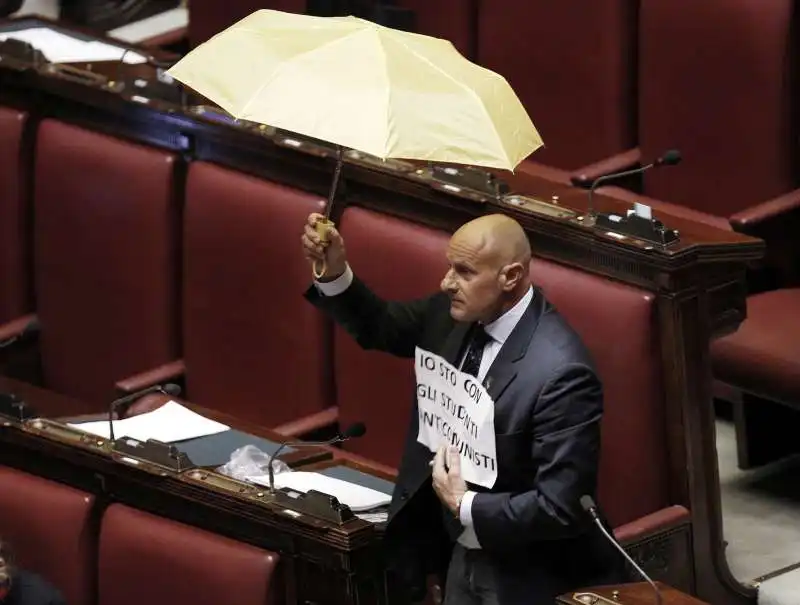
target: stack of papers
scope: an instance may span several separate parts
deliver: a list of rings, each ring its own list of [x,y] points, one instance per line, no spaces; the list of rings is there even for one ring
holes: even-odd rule
[[[127,437],[141,441],[152,439],[165,443],[170,443],[212,435],[229,430],[230,427],[202,416],[174,401],[170,401],[154,411],[114,422],[114,432],[116,438]],[[109,424],[107,420],[80,423],[72,423],[68,426],[108,439],[110,438]]]
[[[360,485],[313,472],[297,471],[289,471],[275,475],[274,482],[276,488],[286,488],[304,493],[313,490],[336,497],[339,502],[346,505],[354,512],[368,511],[387,505],[391,502],[391,495],[386,494]],[[254,477],[253,482],[268,486],[268,481]]]
[[[27,29],[4,33],[0,33],[0,41],[10,38],[26,42],[42,52],[51,63],[77,63],[103,61],[121,61],[126,48],[95,40],[85,40],[45,27],[35,27]],[[147,60],[143,55],[133,52],[127,52],[124,57],[124,63],[134,64],[143,63]]]

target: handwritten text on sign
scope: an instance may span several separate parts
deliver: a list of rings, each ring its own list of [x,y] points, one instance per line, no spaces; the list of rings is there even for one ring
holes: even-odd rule
[[[481,383],[472,375],[461,372],[440,356],[417,347],[415,367],[419,416],[419,429],[417,441],[435,452],[442,445],[455,447],[461,455],[461,474],[465,481],[489,488],[493,487],[497,477],[496,448],[494,426],[494,403]]]

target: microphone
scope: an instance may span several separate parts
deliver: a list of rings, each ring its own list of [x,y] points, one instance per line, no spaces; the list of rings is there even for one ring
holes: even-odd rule
[[[334,437],[326,441],[319,441],[315,442],[307,441],[295,441],[282,443],[269,458],[268,465],[269,488],[270,492],[274,492],[274,473],[273,464],[278,455],[288,446],[297,447],[316,447],[327,446],[346,441],[353,438],[361,438],[366,432],[366,425],[362,422],[356,422],[351,425]]]
[[[148,394],[159,392],[173,397],[181,394],[181,388],[176,384],[168,383],[163,385],[154,385],[136,392],[127,395],[112,401],[109,406],[108,413],[109,431],[110,441],[114,442],[115,440],[113,421],[114,412],[122,406],[130,403]]]
[[[659,588],[655,583],[633,559],[628,554],[609,533],[604,526],[598,514],[597,508],[593,498],[589,495],[585,495],[580,498],[581,507],[590,515],[597,526],[610,543],[623,555],[627,562],[631,564],[641,577],[643,577],[651,586],[656,596],[656,605],[662,605],[662,596]]]
[[[670,166],[677,165],[682,159],[680,151],[676,149],[672,149],[667,151],[654,161],[646,165],[637,168],[601,176],[593,181],[589,189],[588,196],[588,209],[587,218],[594,219],[596,216],[593,203],[593,196],[595,189],[601,184],[613,180],[646,172],[652,168],[656,168],[662,166]]]
[[[29,336],[40,331],[40,324],[39,319],[35,318],[30,320],[20,332],[14,336],[4,340],[0,340],[0,349],[7,347],[18,341],[23,340]]]

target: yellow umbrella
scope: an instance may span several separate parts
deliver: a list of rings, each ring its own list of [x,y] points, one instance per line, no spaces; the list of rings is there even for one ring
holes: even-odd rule
[[[318,17],[260,9],[194,49],[170,69],[167,74],[214,102],[237,119],[261,123],[346,147],[379,157],[466,164],[511,170],[543,143],[518,97],[504,78],[467,60],[446,40],[391,29],[354,17]]]
[[[337,188],[342,162],[341,147],[351,148],[382,159],[395,158],[470,165],[511,170],[543,144],[540,135],[513,90],[503,77],[465,59],[449,41],[387,28],[355,17],[316,17],[264,9],[255,12],[191,51],[168,71],[168,75],[201,94],[238,119],[265,124],[339,145],[339,155],[326,211],[326,218]]]

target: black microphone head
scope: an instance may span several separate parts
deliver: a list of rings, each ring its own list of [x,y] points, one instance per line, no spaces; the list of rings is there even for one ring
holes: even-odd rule
[[[341,434],[342,439],[358,438],[362,437],[366,432],[366,425],[362,422],[356,422],[351,425],[344,430]]]
[[[172,383],[167,383],[160,388],[166,394],[172,396],[177,396],[181,394],[181,389],[179,385]]]
[[[667,165],[667,166],[676,165],[680,163],[682,159],[682,156],[679,150],[675,149],[672,149],[667,151],[660,157],[656,160],[655,164],[658,166]]]
[[[587,494],[580,497],[580,503],[583,509],[587,512],[592,512],[596,509],[596,505],[592,497]]]

